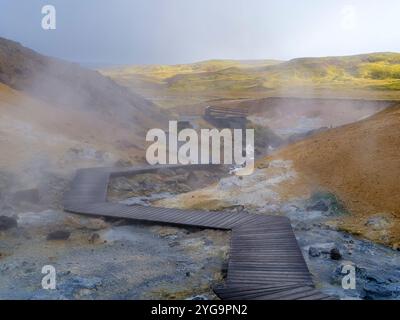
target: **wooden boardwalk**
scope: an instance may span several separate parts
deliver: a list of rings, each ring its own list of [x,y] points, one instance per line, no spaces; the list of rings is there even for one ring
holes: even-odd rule
[[[222,299],[230,299],[239,300],[243,299],[288,300],[297,299],[310,300],[331,298],[315,289],[308,269],[294,235],[290,222],[286,217],[257,215],[245,213],[212,212],[185,210],[140,206],[136,205],[132,206],[116,203],[107,202],[107,193],[109,178],[123,176],[154,172],[167,167],[153,166],[124,169],[100,168],[82,169],[78,170],[69,190],[64,196],[64,207],[67,212],[98,216],[123,218],[179,226],[187,226],[225,230],[231,230],[231,248],[226,281],[223,285],[214,288],[215,293]],[[182,166],[168,166],[168,168],[177,168]],[[197,170],[201,166],[195,166]]]

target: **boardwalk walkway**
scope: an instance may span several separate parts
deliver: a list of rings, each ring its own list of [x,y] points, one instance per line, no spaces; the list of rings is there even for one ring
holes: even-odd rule
[[[67,212],[89,215],[121,218],[180,226],[187,226],[225,230],[231,230],[231,246],[227,277],[224,285],[213,288],[215,292],[221,299],[281,299],[285,300],[300,299],[310,300],[321,299],[330,299],[330,297],[321,293],[315,289],[308,269],[291,227],[290,221],[286,217],[257,215],[245,213],[210,212],[127,205],[107,202],[107,190],[110,177],[124,176],[154,172],[166,167],[152,166],[125,169],[103,168],[82,169],[78,170],[69,190],[64,196],[64,207]],[[174,169],[180,166],[167,166]]]

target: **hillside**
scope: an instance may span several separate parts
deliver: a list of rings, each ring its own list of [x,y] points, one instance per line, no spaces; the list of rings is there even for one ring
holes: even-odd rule
[[[399,193],[400,169],[400,106],[395,106],[387,109],[365,120],[324,132],[284,148],[266,160],[277,159],[291,160],[295,169],[299,174],[296,183],[308,190],[315,191],[320,189],[329,191],[337,195],[344,203],[351,215],[344,218],[341,224],[342,228],[376,241],[391,244],[400,242],[400,197]],[[368,227],[369,221],[372,217],[387,219],[388,230],[372,230]]]
[[[112,165],[121,160],[133,162],[142,161],[144,154],[145,133],[150,128],[167,125],[168,116],[152,103],[103,76],[98,72],[85,69],[75,64],[43,56],[12,41],[0,38],[0,134],[2,150],[0,157],[0,167],[3,172],[14,172],[28,185],[43,176],[43,171],[71,172],[72,169],[83,166]]]
[[[280,61],[276,60],[210,60],[208,61],[204,61],[191,64],[165,65],[144,65],[113,67],[108,69],[104,69],[104,73],[108,73],[111,75],[117,75],[121,72],[121,75],[141,75],[160,80],[164,80],[180,74],[205,73],[219,72],[219,71],[231,68],[248,69],[252,69],[274,65],[280,63]]]
[[[331,217],[334,226],[371,240],[398,248],[400,241],[400,197],[399,193],[400,169],[400,106],[398,105],[386,109],[370,117],[360,121],[315,134],[301,141],[291,144],[276,151],[258,162],[256,171],[251,175],[242,178],[230,177],[222,180],[218,183],[204,189],[159,201],[156,205],[172,207],[220,210],[222,209],[243,208],[263,214],[274,212],[281,214],[300,205],[296,202],[300,199],[306,200],[317,194],[332,194],[344,204],[347,214]],[[310,212],[304,211],[301,216],[305,219]]]
[[[191,103],[202,102],[208,99],[224,97],[237,96],[232,90],[238,90],[244,85],[248,87],[253,85],[254,79],[253,73],[259,69],[281,63],[281,61],[275,60],[210,60],[191,64],[167,65],[126,66],[107,68],[99,70],[101,73],[110,77],[117,82],[138,92],[147,98],[157,103],[163,107],[175,107],[178,105],[187,105]],[[218,89],[221,87],[227,87],[231,92],[223,92]]]
[[[160,120],[166,119],[156,106],[138,95],[118,85],[113,81],[97,72],[80,67],[79,65],[41,55],[12,41],[0,38],[0,82],[14,89],[25,92],[37,98],[42,99],[56,106],[82,110],[92,111],[107,117],[112,117],[118,120],[134,126],[135,131],[146,128],[148,123],[152,128]]]
[[[229,61],[211,61],[198,64],[173,66],[156,66],[144,68],[130,67],[102,70],[101,72],[111,77],[120,83],[140,91],[143,95],[155,101],[159,101],[162,106],[168,107],[172,105],[171,100],[175,103],[182,104],[190,102],[194,104],[213,100],[228,99],[259,98],[278,95],[312,97],[349,97],[399,99],[398,91],[400,87],[400,53],[373,53],[354,56],[294,59],[286,62],[272,61],[251,61],[236,63]],[[162,98],[163,94],[169,98]]]

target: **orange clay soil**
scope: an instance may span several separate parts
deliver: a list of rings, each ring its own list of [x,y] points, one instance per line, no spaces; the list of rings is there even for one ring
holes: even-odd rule
[[[363,121],[340,127],[321,133],[281,149],[261,162],[268,162],[274,159],[292,160],[295,168],[298,173],[298,182],[305,188],[302,190],[326,190],[334,193],[343,201],[350,213],[337,221],[340,228],[365,237],[378,242],[399,247],[400,239],[400,105],[386,109]],[[372,217],[384,217],[385,221],[389,221],[385,226],[372,228],[366,222]]]

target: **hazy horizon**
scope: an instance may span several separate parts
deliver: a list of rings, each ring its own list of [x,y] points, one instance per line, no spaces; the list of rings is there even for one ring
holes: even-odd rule
[[[268,59],[286,61],[294,58],[313,57],[343,56],[379,52],[400,52],[400,31],[397,14],[400,10],[400,2],[396,0],[335,0],[319,2],[305,0],[300,3],[289,0],[275,1],[253,0],[249,1],[231,0],[212,1],[156,0],[117,0],[112,3],[105,0],[88,0],[82,3],[77,0],[32,0],[28,2],[21,0],[0,0],[0,36],[19,42],[23,45],[43,54],[93,66],[106,66],[156,64],[181,64],[213,60],[259,60]],[[57,30],[43,30],[41,26],[41,7],[47,4],[53,4],[57,11]]]

